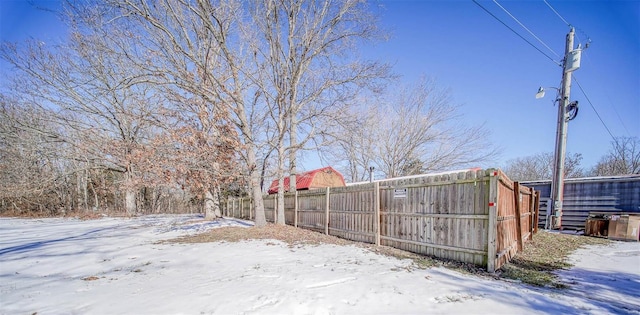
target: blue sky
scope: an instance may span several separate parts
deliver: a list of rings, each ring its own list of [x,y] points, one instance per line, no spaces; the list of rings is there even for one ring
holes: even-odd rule
[[[471,1],[384,1],[382,24],[393,32],[391,40],[378,46],[373,55],[396,63],[394,69],[410,83],[422,75],[434,76],[442,87],[449,87],[456,101],[462,104],[465,120],[470,123],[485,123],[492,132],[490,141],[503,149],[498,162],[499,167],[507,160],[542,152],[554,152],[557,109],[552,103],[556,91],[549,89],[545,98],[536,100],[533,96],[539,86],[559,87],[563,70]],[[583,54],[582,67],[573,72],[604,122],[614,136],[640,136],[640,1],[552,1],[548,2],[566,20],[576,27],[576,43],[592,40],[590,47]],[[608,151],[612,138],[575,82],[572,86],[571,100],[579,100],[580,108],[578,117],[569,123],[567,148],[569,152],[583,154],[582,167],[590,168]],[[497,1],[556,53],[564,55],[565,38],[570,28],[542,1]],[[562,59],[548,50],[491,0],[479,3],[549,56],[558,61]]]
[[[555,93],[551,88],[544,99],[534,99],[538,86],[559,87],[563,70],[471,1],[378,1],[382,27],[392,33],[389,40],[366,48],[364,56],[394,63],[394,70],[407,83],[415,82],[422,76],[435,77],[440,87],[450,89],[464,116],[464,122],[471,124],[485,123],[492,133],[486,142],[502,148],[496,167],[511,159],[554,150],[557,108],[553,104]],[[580,101],[579,117],[569,123],[567,150],[571,153],[582,153],[582,167],[589,169],[609,150],[612,139],[605,125],[614,136],[640,136],[640,1],[547,1],[559,14],[576,28],[576,43],[585,43],[589,37],[592,45],[583,53],[582,67],[574,72],[593,106],[573,81],[570,99]],[[64,35],[64,29],[53,13],[36,9],[26,1],[4,0],[0,4],[0,36],[2,40],[18,41],[28,37],[52,40]],[[564,54],[565,37],[570,28],[542,1],[497,1],[560,56]],[[541,44],[492,1],[479,1],[482,5],[554,60],[562,60]],[[35,1],[36,6],[48,8],[60,7],[55,1]],[[308,156],[304,168],[310,169],[320,165],[313,156]],[[604,123],[596,116],[596,110]]]

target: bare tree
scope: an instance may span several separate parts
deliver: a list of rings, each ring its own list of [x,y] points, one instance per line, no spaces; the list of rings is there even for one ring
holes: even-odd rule
[[[504,171],[510,179],[517,181],[548,180],[552,179],[554,158],[553,153],[546,152],[548,153],[541,153],[508,161],[504,169]],[[583,176],[584,173],[580,166],[582,155],[578,153],[568,153],[565,160],[565,176],[568,178],[575,178]]]
[[[260,187],[260,170],[257,165],[258,159],[256,155],[258,147],[253,122],[261,120],[265,111],[257,107],[257,94],[247,77],[250,68],[246,66],[247,57],[244,36],[239,27],[243,20],[242,3],[236,0],[204,1],[163,0],[152,3],[134,0],[109,0],[108,4],[117,9],[117,18],[127,20],[144,39],[139,44],[154,55],[154,62],[145,66],[149,72],[157,74],[157,79],[165,84],[172,84],[189,93],[200,96],[210,106],[216,106],[216,112],[228,112],[230,120],[238,130],[242,149],[240,153],[248,173],[248,180],[256,216],[256,226],[266,225]]]
[[[55,125],[57,139],[65,145],[54,148],[38,147],[36,151],[63,153],[68,172],[76,178],[76,203],[88,208],[89,189],[93,192],[93,204],[95,208],[103,200],[97,196],[115,188],[123,190],[125,207],[130,214],[145,206],[157,208],[162,200],[162,194],[183,199],[186,194],[174,194],[176,184],[184,191],[194,192],[201,200],[208,218],[220,217],[219,204],[220,184],[238,177],[237,159],[238,139],[236,128],[231,127],[226,106],[211,102],[211,94],[203,93],[196,88],[184,89],[185,78],[207,85],[210,75],[203,74],[206,70],[194,68],[190,62],[173,62],[174,67],[165,67],[167,61],[159,57],[158,49],[164,47],[145,40],[128,19],[116,19],[121,14],[112,6],[71,1],[66,5],[66,20],[72,31],[71,41],[62,45],[49,45],[35,41],[23,46],[7,43],[2,44],[2,57],[16,66],[19,73],[7,83],[12,93],[35,104],[37,109]],[[13,121],[29,124],[25,117],[12,117]],[[9,142],[8,149],[18,146],[13,142]],[[121,174],[113,177],[112,172]]]
[[[164,94],[171,98],[170,106],[161,108],[164,114],[162,120],[163,134],[156,138],[152,145],[160,157],[156,157],[160,164],[146,163],[150,173],[154,173],[159,177],[164,177],[165,183],[173,183],[178,182],[200,197],[205,215],[205,219],[215,219],[221,217],[220,200],[221,186],[237,179],[239,172],[236,154],[238,145],[237,136],[235,130],[224,117],[223,113],[217,112],[215,107],[207,106],[206,102],[194,95],[187,97],[177,92],[172,93],[168,92]]]
[[[142,43],[156,58],[154,64],[146,67],[167,82],[204,99],[210,105],[229,112],[229,118],[238,130],[242,145],[241,155],[246,165],[258,226],[265,224],[260,185],[261,170],[257,165],[258,160],[267,161],[266,157],[257,157],[258,152],[275,152],[278,171],[285,168],[286,154],[290,156],[289,166],[295,176],[295,152],[305,145],[305,139],[314,134],[315,120],[333,105],[339,104],[341,99],[348,99],[347,87],[363,85],[368,78],[378,75],[379,67],[373,63],[363,64],[349,58],[348,49],[356,38],[372,38],[375,31],[373,20],[369,20],[365,3],[350,0],[338,3],[327,1],[259,1],[248,3],[233,0],[201,1],[162,0],[151,4],[145,1],[125,0],[112,0],[108,2],[119,10],[119,15],[139,26],[144,38]],[[274,150],[262,150],[267,142]],[[278,221],[282,223],[284,218],[280,213]],[[299,132],[304,130],[305,136],[300,137]]]
[[[288,189],[295,189],[298,151],[319,132],[319,120],[330,117],[335,119],[336,115],[360,87],[373,83],[386,75],[387,66],[372,62],[363,62],[354,55],[356,42],[371,40],[380,37],[375,18],[363,1],[351,0],[337,2],[323,1],[264,0],[254,2],[250,9],[254,24],[247,27],[246,33],[255,34],[251,45],[257,70],[253,79],[263,95],[275,126],[275,135],[271,140],[276,152],[279,202],[278,209],[283,209],[284,179],[285,166],[287,158],[291,185]],[[277,222],[284,225],[284,211],[278,211]]]
[[[591,171],[592,176],[608,176],[634,174],[640,174],[640,140],[636,137],[616,137],[611,144],[611,148],[608,154],[602,157],[595,167]]]
[[[87,167],[100,168],[121,173],[123,178],[119,186],[124,190],[124,202],[126,210],[130,214],[136,212],[136,190],[141,180],[134,159],[144,148],[144,139],[150,135],[154,100],[152,92],[144,76],[134,71],[135,67],[127,62],[128,58],[117,48],[134,44],[135,38],[102,22],[99,15],[95,14],[91,16],[99,26],[99,32],[88,32],[79,25],[72,22],[70,41],[64,45],[50,45],[34,40],[22,45],[3,43],[0,53],[0,57],[17,68],[17,73],[11,80],[11,90],[41,107],[64,132],[58,135],[65,143],[73,148],[73,156],[69,156],[69,160],[90,161]]]
[[[0,95],[0,198],[3,202],[0,210],[20,214],[31,211],[44,215],[55,214],[60,211],[65,212],[65,205],[69,200],[69,188],[66,184],[70,174],[66,174],[66,166],[60,157],[64,144],[59,142],[58,131],[52,123],[48,122],[46,113],[33,106],[9,98],[5,95]]]
[[[101,161],[93,160],[77,147],[83,148],[76,134],[65,129],[65,124],[60,122],[50,110],[7,95],[0,95],[0,212],[22,215],[64,215],[74,212],[79,215],[83,209],[87,214],[121,208],[124,203],[123,193],[117,188],[122,185],[123,173],[104,168]],[[137,167],[136,176],[140,176],[144,184],[135,192],[137,210],[157,213],[191,211],[193,197],[189,190],[195,190],[186,183],[189,189],[181,189],[175,185],[185,177],[169,181],[157,180],[157,169],[185,170],[187,163],[179,164],[171,164],[171,160],[158,158],[155,153],[166,149],[165,143],[175,144],[168,141],[160,143],[152,143],[154,150],[136,150],[136,154],[130,158]],[[190,170],[189,178],[197,177],[203,172],[195,168]],[[170,155],[199,160],[189,154],[179,155],[173,150]]]
[[[338,167],[342,172],[348,182],[355,182],[367,180],[371,167],[375,167],[379,164],[375,161],[376,141],[372,141],[374,129],[367,126],[376,126],[379,120],[376,111],[370,109],[366,106],[352,107],[352,111],[340,119],[336,120],[337,125],[331,135],[332,141],[328,141],[327,149],[321,150],[322,153],[332,164],[343,165]]]
[[[433,80],[422,79],[417,85],[394,92],[367,109],[352,113],[352,117],[361,116],[368,117],[363,124],[343,129],[346,133],[340,137],[339,145],[336,149],[343,160],[348,159],[350,165],[358,166],[350,173],[361,179],[369,166],[373,166],[387,177],[394,177],[467,166],[475,166],[494,157],[497,151],[485,142],[489,132],[482,126],[465,126],[460,120],[461,115],[452,100],[448,90],[438,89]],[[365,165],[370,162],[374,165]]]

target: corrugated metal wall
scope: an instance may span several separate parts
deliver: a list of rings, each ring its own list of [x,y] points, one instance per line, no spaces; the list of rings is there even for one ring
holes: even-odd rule
[[[640,213],[640,175],[630,175],[628,176],[602,177],[570,179],[565,180],[564,193],[564,202],[562,224],[564,229],[584,229],[586,220],[591,211],[612,213],[621,212],[631,212]],[[551,210],[549,201],[551,188],[551,181],[536,181],[534,182],[522,182],[523,185],[533,188],[541,193],[540,204],[540,212],[538,225],[543,228],[547,222],[547,213]]]

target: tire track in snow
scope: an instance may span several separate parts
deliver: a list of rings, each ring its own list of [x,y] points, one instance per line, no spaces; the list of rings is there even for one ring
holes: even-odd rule
[[[329,281],[320,282],[315,284],[307,285],[306,288],[309,289],[313,289],[318,288],[331,286],[348,282],[358,279],[355,277],[345,277],[347,278],[343,278]]]

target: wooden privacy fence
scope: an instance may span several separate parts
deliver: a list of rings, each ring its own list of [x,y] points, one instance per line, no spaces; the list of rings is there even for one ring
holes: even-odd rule
[[[351,186],[285,193],[285,220],[287,224],[351,240],[389,246],[417,253],[484,266],[493,273],[524,247],[523,243],[536,232],[538,194],[532,189],[511,181],[499,169],[463,171],[407,177]],[[227,199],[223,215],[253,220],[254,215],[250,198]],[[268,222],[275,222],[277,201],[275,195],[264,196],[265,214]]]

